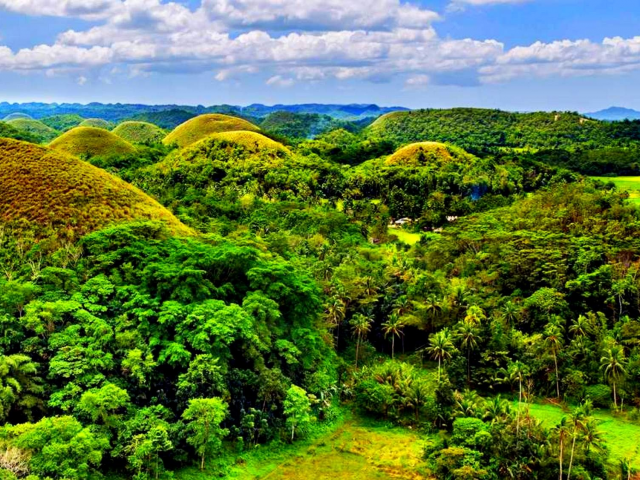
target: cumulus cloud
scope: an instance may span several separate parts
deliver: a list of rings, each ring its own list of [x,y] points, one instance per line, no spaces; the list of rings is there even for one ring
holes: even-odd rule
[[[620,73],[640,68],[640,38],[608,38],[601,42],[562,40],[516,47],[506,51],[502,43],[492,39],[447,39],[439,37],[434,25],[440,16],[414,2],[397,0],[226,0],[202,0],[198,8],[189,8],[182,3],[160,0],[0,0],[0,7],[24,14],[70,16],[93,20],[86,29],[62,31],[54,43],[14,51],[6,46],[0,46],[0,70],[66,72],[78,80],[82,78],[108,79],[114,70],[133,76],[161,73],[209,73],[219,82],[259,73],[266,75],[268,85],[284,87],[297,83],[329,80],[385,82],[399,77],[410,89],[431,85],[455,85],[466,86],[507,81],[520,77],[560,76]],[[474,6],[502,3],[519,3],[526,0],[454,0],[461,5]]]

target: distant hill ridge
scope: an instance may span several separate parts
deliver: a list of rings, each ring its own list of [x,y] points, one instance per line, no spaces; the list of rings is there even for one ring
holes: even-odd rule
[[[383,107],[373,104],[350,104],[346,105],[326,104],[274,105],[253,104],[245,107],[224,104],[220,105],[207,106],[199,105],[195,106],[170,104],[162,105],[126,104],[114,104],[90,103],[85,105],[76,103],[42,103],[38,102],[22,103],[16,103],[0,102],[0,119],[12,114],[28,115],[36,119],[58,115],[80,115],[85,118],[96,117],[112,122],[117,122],[130,119],[139,120],[148,120],[144,118],[134,118],[143,115],[148,115],[159,112],[174,111],[180,111],[194,116],[209,113],[219,113],[250,117],[263,118],[274,112],[283,111],[295,113],[314,113],[325,114],[335,118],[355,120],[378,116],[389,112],[409,109],[402,107]]]
[[[610,121],[636,120],[640,120],[640,111],[622,107],[609,107],[609,108],[595,112],[589,113],[585,113],[585,116],[599,120]]]

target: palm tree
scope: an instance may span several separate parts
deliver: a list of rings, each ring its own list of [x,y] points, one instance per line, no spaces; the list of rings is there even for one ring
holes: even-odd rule
[[[524,380],[528,373],[526,365],[519,361],[516,361],[509,364],[506,372],[508,380],[512,382],[518,382],[519,388],[519,398],[517,414],[517,439],[519,437],[520,414],[522,399],[522,384]]]
[[[337,329],[336,349],[338,346],[340,329],[340,326],[345,317],[346,311],[346,307],[344,302],[340,299],[334,296],[329,302],[326,309],[325,313],[325,317],[330,328],[333,329]]]
[[[623,378],[626,373],[625,366],[626,361],[624,355],[624,350],[620,345],[614,344],[606,350],[606,354],[601,359],[601,368],[604,372],[604,374],[608,381],[611,382],[613,387],[614,403],[615,408],[617,409],[617,403],[616,384]]]
[[[549,350],[553,356],[555,367],[555,374],[557,397],[560,400],[559,375],[557,355],[562,345],[562,333],[558,325],[552,323],[547,325],[545,332],[544,344]]]
[[[451,332],[446,328],[436,333],[431,335],[429,339],[430,346],[425,350],[430,354],[432,358],[438,360],[438,381],[441,377],[441,364],[452,356],[452,351],[454,350],[454,346],[451,340]]]
[[[42,393],[43,389],[40,383],[41,379],[37,375],[38,364],[33,362],[29,356],[21,354],[0,356],[0,418],[4,418],[14,404],[21,404],[27,408],[30,408],[39,402],[35,396]]]
[[[416,423],[420,423],[420,409],[427,403],[429,396],[427,385],[420,381],[414,381],[407,390],[405,399],[407,406],[414,408]]]
[[[518,307],[511,301],[507,301],[503,307],[502,312],[505,318],[510,325],[517,320],[518,312]]]
[[[382,324],[383,330],[385,337],[391,334],[392,340],[392,359],[394,358],[395,340],[395,336],[401,337],[403,334],[404,323],[402,322],[397,314],[393,313],[389,317],[387,321]]]
[[[563,473],[564,451],[565,442],[569,433],[567,422],[567,417],[563,416],[559,424],[553,428],[553,432],[557,434],[558,438],[559,446],[559,480],[563,480]]]
[[[479,333],[477,327],[473,323],[465,321],[460,324],[456,333],[457,338],[461,341],[461,346],[467,350],[467,386],[470,386],[470,356],[471,350],[476,350],[478,347]]]
[[[583,428],[588,419],[591,409],[591,405],[588,401],[583,404],[575,408],[571,415],[570,422],[573,426],[572,437],[572,444],[569,468],[567,476],[567,480],[569,480],[571,474],[575,451],[576,442],[578,435]]]
[[[353,331],[357,336],[356,352],[355,367],[357,369],[359,353],[360,346],[363,339],[366,335],[371,329],[372,319],[361,314],[355,314],[350,322]]]
[[[569,332],[576,337],[586,337],[590,330],[590,322],[585,316],[581,315],[575,320],[574,320],[569,328]]]
[[[477,306],[473,305],[468,308],[465,316],[464,321],[473,325],[477,325],[481,324],[483,320],[486,320],[486,316],[481,308]]]
[[[427,313],[431,318],[435,320],[442,311],[442,304],[438,298],[435,294],[431,293],[427,297],[424,303],[425,305],[425,309]]]

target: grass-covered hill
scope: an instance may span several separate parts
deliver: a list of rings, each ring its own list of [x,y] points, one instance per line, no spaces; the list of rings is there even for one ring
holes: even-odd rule
[[[429,165],[436,166],[451,162],[473,162],[473,157],[460,148],[437,142],[421,142],[408,145],[399,149],[392,155],[388,157],[385,163],[389,165],[420,166]]]
[[[40,121],[52,128],[61,132],[64,132],[80,125],[86,119],[76,114],[61,114],[42,118]]]
[[[104,119],[96,118],[90,118],[82,121],[78,126],[85,127],[91,127],[104,129],[111,130],[112,124]]]
[[[50,146],[55,149],[65,153],[81,157],[88,157],[114,155],[126,154],[135,152],[135,148],[133,145],[109,131],[100,128],[90,127],[77,127],[62,135],[52,142]]]
[[[33,118],[29,115],[24,113],[16,112],[18,113],[12,113],[6,116],[2,119],[3,121],[7,122],[11,120],[24,119],[31,119]]]
[[[60,132],[54,129],[42,122],[38,120],[23,118],[8,120],[7,123],[19,130],[31,134],[36,137],[39,141],[38,143],[48,143],[60,135]]]
[[[260,128],[243,119],[226,115],[218,114],[206,114],[191,119],[174,129],[163,141],[164,144],[169,145],[176,144],[182,148],[192,144],[202,139],[211,134],[216,133],[234,131],[259,131]]]
[[[11,138],[19,140],[27,141],[33,143],[39,143],[39,138],[33,134],[29,132],[20,130],[9,124],[3,121],[0,121],[0,138]]]
[[[550,148],[559,148],[570,149],[636,145],[640,137],[640,122],[603,122],[586,118],[576,113],[564,112],[515,113],[496,110],[464,108],[442,110],[421,110],[389,113],[376,120],[368,129],[369,134],[392,141],[398,146],[416,142],[431,141],[451,143],[470,150],[502,147],[535,149]]]
[[[113,223],[139,219],[161,220],[167,224],[175,234],[189,234],[190,230],[183,225],[167,210],[150,197],[138,189],[98,168],[73,157],[48,148],[10,139],[0,139],[0,222],[19,225],[26,224],[37,229],[36,235],[44,233],[50,228],[69,234],[74,238]]]
[[[166,135],[166,131],[155,125],[147,122],[133,121],[128,121],[120,124],[111,132],[114,134],[131,143],[152,144],[160,143]]]
[[[258,153],[262,151],[275,151],[287,155],[291,153],[283,144],[256,132],[250,131],[230,131],[228,132],[215,133],[208,136],[199,142],[205,142],[209,144],[212,142],[220,142],[228,145],[232,148],[236,146],[240,146],[252,153]],[[198,143],[191,146],[196,147]]]

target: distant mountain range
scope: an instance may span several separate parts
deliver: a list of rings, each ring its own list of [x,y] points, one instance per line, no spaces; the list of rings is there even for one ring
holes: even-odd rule
[[[207,113],[225,113],[257,118],[263,118],[274,112],[284,111],[294,113],[312,113],[328,115],[334,118],[344,120],[360,120],[379,116],[392,111],[409,110],[403,107],[382,107],[372,104],[352,104],[348,105],[322,104],[276,105],[270,106],[255,104],[246,107],[230,105],[216,105],[207,107],[203,106],[173,105],[112,104],[90,103],[85,105],[76,103],[13,103],[1,102],[0,107],[0,118],[17,113],[23,113],[37,119],[62,114],[76,114],[88,118],[95,117],[110,121],[118,121],[140,115],[168,111],[183,111],[195,115]]]
[[[606,109],[595,112],[589,113],[585,113],[585,116],[598,120],[611,121],[634,120],[640,120],[640,111],[635,110],[621,107],[611,107]]]

